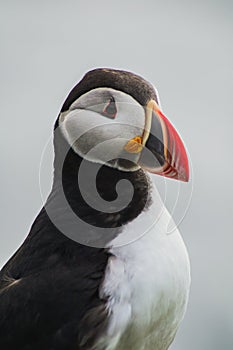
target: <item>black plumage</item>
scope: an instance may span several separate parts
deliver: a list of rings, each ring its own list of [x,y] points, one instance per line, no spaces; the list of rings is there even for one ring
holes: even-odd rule
[[[141,170],[133,172],[123,172],[103,165],[97,176],[97,188],[102,198],[110,202],[116,198],[116,183],[123,178],[129,180],[134,187],[134,195],[129,205],[122,211],[107,215],[90,207],[82,197],[77,180],[77,173],[82,159],[71,149],[66,155],[64,164],[62,164],[64,144],[66,142],[61,133],[57,131],[55,138],[54,180],[52,190],[46,203],[33,224],[29,234],[24,243],[3,268],[0,273],[0,348],[6,350],[79,350],[90,349],[104,329],[108,315],[105,306],[106,300],[100,299],[99,289],[104,277],[105,271],[109,256],[109,252],[105,249],[88,246],[78,243],[80,234],[84,237],[89,235],[88,229],[82,228],[73,230],[74,240],[68,239],[50,219],[47,213],[48,208],[56,213],[58,222],[69,222],[69,215],[66,207],[60,207],[60,187],[62,183],[67,201],[77,215],[85,222],[97,227],[105,228],[103,235],[96,237],[96,245],[103,246],[117,235],[121,233],[122,225],[132,220],[150,205],[149,197],[149,184],[145,173]],[[62,111],[67,110],[72,102],[84,93],[96,87],[105,86],[122,90],[134,96],[143,106],[152,94],[155,99],[153,88],[138,76],[123,72],[103,70],[100,69],[87,74],[83,80],[73,89],[62,107]],[[89,162],[90,172],[94,170],[95,164]],[[72,232],[72,222],[69,223]]]
[[[144,107],[148,101],[153,98],[158,102],[158,98],[152,85],[141,77],[133,73],[119,70],[109,69],[104,69],[96,69],[88,72],[80,82],[72,89],[64,103],[62,107],[61,112],[68,110],[71,104],[79,97],[92,89],[103,87],[106,87],[122,91],[130,95]]]
[[[105,323],[101,322],[100,318],[107,315],[104,306],[106,300],[101,300],[98,293],[100,285],[103,280],[109,254],[107,250],[82,245],[66,237],[54,225],[43,208],[36,219],[27,238],[21,247],[1,271],[0,278],[0,349],[60,349],[64,350],[79,349],[87,349],[86,345],[96,337]],[[71,206],[78,216],[94,226],[105,227],[103,237],[97,237],[101,244],[106,243],[120,233],[123,224],[132,220],[149,204],[145,202],[145,194],[148,189],[147,181],[140,170],[135,173],[122,172],[103,166],[102,170],[98,177],[98,185],[101,196],[110,202],[115,196],[115,183],[122,178],[127,178],[135,183],[135,190],[133,199],[129,206],[120,213],[116,213],[109,215],[96,211],[89,207],[81,197],[73,177],[76,173],[75,169],[71,169],[70,157],[79,157],[75,154],[69,155],[66,161],[70,164],[64,166],[63,173],[63,182],[66,195]],[[59,201],[59,191],[56,187],[56,176],[55,176],[53,189],[48,200],[56,208]],[[66,221],[66,208],[57,208],[57,213],[60,220]],[[93,319],[97,322],[97,327],[90,323]],[[80,232],[76,232],[74,237],[77,241]],[[87,336],[84,332],[88,332],[88,340],[83,341]],[[82,231],[82,235],[90,234]],[[106,230],[108,226],[112,231]],[[111,215],[111,220],[107,220]]]

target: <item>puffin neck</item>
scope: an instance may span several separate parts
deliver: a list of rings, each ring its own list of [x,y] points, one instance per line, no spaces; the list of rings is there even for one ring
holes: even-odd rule
[[[147,209],[151,202],[150,195],[150,181],[143,170],[139,170],[131,172],[122,171],[105,165],[101,165],[85,160],[78,155],[70,147],[65,157],[63,153],[63,149],[67,149],[67,144],[61,134],[58,140],[54,141],[55,150],[54,171],[54,179],[52,191],[49,199],[55,202],[59,200],[62,192],[65,196],[67,203],[76,215],[82,220],[95,227],[108,228],[115,228],[118,233],[122,230],[122,226],[135,219],[142,211]],[[123,179],[125,184],[117,194],[117,187]],[[103,202],[107,210],[99,206]],[[127,205],[121,207],[121,203],[127,203]],[[80,170],[82,175],[80,184]]]

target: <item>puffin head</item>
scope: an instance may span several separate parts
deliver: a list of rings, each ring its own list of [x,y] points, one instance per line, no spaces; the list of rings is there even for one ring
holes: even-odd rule
[[[151,84],[138,75],[125,71],[103,68],[89,71],[77,85],[71,91],[63,105],[56,124],[59,128],[63,137],[76,154],[89,161],[102,164],[125,171],[134,171],[142,168],[152,173],[183,181],[188,181],[189,175],[188,157],[182,140],[173,126],[162,112],[159,103],[158,93]]]

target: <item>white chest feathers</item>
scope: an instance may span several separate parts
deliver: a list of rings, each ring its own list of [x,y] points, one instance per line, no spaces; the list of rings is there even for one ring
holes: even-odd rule
[[[164,209],[158,221],[152,226],[155,216],[158,212],[158,203],[152,205],[148,211],[142,212],[136,220],[126,226],[124,231],[112,242],[110,251],[112,255],[109,260],[104,281],[100,291],[100,296],[108,298],[109,323],[107,333],[102,341],[107,345],[106,350],[167,350],[175,335],[178,327],[184,315],[188,298],[190,282],[190,272],[189,261],[186,249],[178,230],[169,235],[165,232],[171,215]],[[132,239],[137,232],[136,226],[141,228],[153,226],[142,236],[131,243],[123,245],[122,244]]]

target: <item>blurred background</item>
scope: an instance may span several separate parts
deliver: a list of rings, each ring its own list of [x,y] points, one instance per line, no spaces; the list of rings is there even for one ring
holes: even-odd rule
[[[1,115],[0,142],[1,164],[0,178],[1,196],[0,267],[4,264],[25,238],[35,217],[42,205],[39,183],[39,170],[44,147],[48,143],[47,151],[42,163],[43,172],[42,185],[45,196],[49,191],[52,175],[52,155],[51,137],[54,123],[64,99],[74,84],[89,70],[96,67],[113,67],[133,71],[145,77],[158,88],[164,112],[179,130],[188,148],[193,164],[193,192],[191,204],[180,228],[189,251],[192,267],[192,286],[188,310],[171,350],[233,350],[233,279],[232,275],[233,257],[233,164],[232,160],[233,138],[233,105],[232,101],[233,83],[233,2],[229,0],[183,1],[97,1],[38,1],[1,1],[0,24],[1,48],[0,62],[1,78]]]

